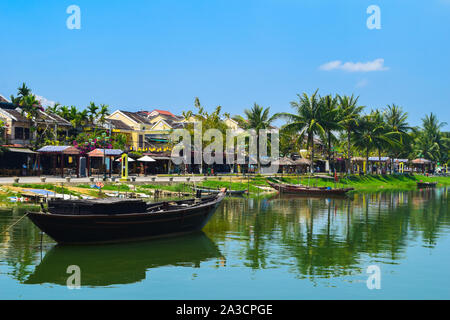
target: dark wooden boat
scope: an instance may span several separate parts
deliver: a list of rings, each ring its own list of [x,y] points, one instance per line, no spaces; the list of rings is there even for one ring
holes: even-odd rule
[[[74,201],[61,202],[61,206],[55,205],[50,205],[49,212],[27,212],[29,219],[45,233],[60,244],[82,244],[113,243],[142,240],[186,234],[201,230],[210,219],[225,196],[226,188],[220,193],[214,196],[204,198],[146,204],[146,209],[142,212],[129,213],[104,211],[100,213],[96,211],[98,206],[108,207],[120,204],[121,200],[112,202],[112,205],[100,200],[90,200],[85,203],[91,205],[92,212],[85,208],[90,206]],[[137,201],[134,206],[140,207]]]
[[[148,277],[152,277],[152,269],[168,266],[178,266],[199,268],[202,262],[214,260],[224,259],[217,245],[203,232],[198,232],[181,237],[173,238],[167,238],[141,242],[114,244],[106,246],[102,245],[84,246],[64,246],[56,245],[47,252],[42,260],[24,282],[26,284],[42,284],[47,283],[61,285],[67,285],[67,268],[71,265],[76,265],[80,267],[82,274],[82,286],[93,287],[135,283],[141,282]]]
[[[422,182],[417,182],[417,187],[420,188],[433,188],[437,186],[437,182],[424,182],[420,181]]]
[[[350,191],[355,189],[353,188],[342,188],[334,189],[326,187],[310,187],[301,185],[287,184],[279,182],[276,182],[268,180],[269,185],[273,188],[277,190],[282,193],[296,194],[301,195],[325,195],[342,196],[346,195]]]
[[[194,191],[203,193],[208,194],[215,194],[220,193],[220,189],[217,189],[205,187],[201,186],[203,187],[193,187],[193,189]],[[249,191],[247,190],[227,190],[226,194],[229,195],[243,195]]]

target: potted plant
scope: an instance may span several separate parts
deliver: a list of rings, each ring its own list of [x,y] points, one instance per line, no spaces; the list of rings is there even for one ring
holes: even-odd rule
[[[71,177],[67,177],[65,178],[67,183],[70,183],[71,179]]]
[[[40,177],[41,182],[44,183],[46,182],[46,177]]]

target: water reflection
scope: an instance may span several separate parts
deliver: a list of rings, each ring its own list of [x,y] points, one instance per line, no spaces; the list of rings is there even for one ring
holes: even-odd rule
[[[68,276],[66,272],[68,265],[79,265],[82,271],[82,285],[96,287],[147,281],[146,274],[154,268],[171,267],[181,267],[196,268],[196,273],[200,274],[206,270],[201,262],[212,261],[215,268],[233,268],[248,278],[247,271],[260,272],[271,268],[297,279],[319,280],[358,274],[370,263],[398,265],[405,269],[415,267],[408,263],[407,249],[417,245],[431,249],[435,248],[441,238],[450,233],[450,215],[447,188],[371,194],[357,194],[352,198],[301,198],[289,196],[278,196],[266,199],[228,198],[223,204],[202,233],[184,237],[147,242],[105,246],[83,247],[61,247],[45,236],[41,239],[40,231],[26,219],[7,232],[3,233],[7,226],[19,218],[23,213],[19,211],[0,212],[0,272],[18,281],[18,285],[48,283],[65,285]]]
[[[290,272],[294,273],[300,278],[327,278],[360,273],[365,261],[369,259],[384,263],[395,264],[406,258],[405,251],[412,241],[420,240],[423,246],[433,248],[441,235],[449,232],[450,216],[447,189],[369,194],[356,194],[353,199],[301,198],[289,196],[278,196],[259,201],[250,199],[249,201],[229,200],[217,214],[216,218],[207,226],[206,231],[213,236],[213,240],[226,242],[238,239],[242,244],[241,254],[245,265],[254,269],[277,268],[288,265]]]
[[[222,257],[219,248],[203,233],[197,233],[185,237],[157,240],[149,242],[144,242],[102,246],[55,246],[47,253],[42,261],[24,283],[31,284],[54,283],[52,284],[66,285],[68,275],[66,271],[68,266],[77,265],[81,268],[83,286],[106,286],[139,282],[145,279],[147,270],[164,266],[183,266],[195,268],[199,268],[201,262]]]

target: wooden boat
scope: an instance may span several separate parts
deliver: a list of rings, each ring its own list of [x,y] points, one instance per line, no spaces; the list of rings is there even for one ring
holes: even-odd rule
[[[325,195],[342,196],[346,195],[350,191],[355,189],[353,188],[342,188],[334,189],[326,187],[311,187],[300,185],[291,184],[287,184],[279,182],[276,182],[268,180],[269,185],[273,188],[277,190],[282,193],[296,194],[301,195]]]
[[[80,205],[79,201],[62,202],[60,206],[56,205],[50,205],[50,212],[27,212],[29,219],[45,233],[60,244],[83,244],[112,243],[142,240],[186,234],[201,230],[210,219],[225,196],[226,189],[224,189],[218,195],[204,198],[147,204],[144,212],[130,213],[104,211],[100,213],[95,209],[87,210],[88,205]],[[121,201],[113,201],[111,205],[101,200],[90,200],[85,203],[90,204],[93,209],[97,206],[110,207],[116,205]],[[140,207],[137,201],[135,206]],[[66,209],[72,205],[71,210]]]
[[[64,246],[56,245],[47,252],[42,260],[24,282],[26,284],[42,284],[47,283],[61,285],[67,285],[67,266],[76,265],[80,267],[82,274],[82,286],[93,287],[135,283],[141,282],[148,277],[152,277],[152,269],[168,266],[188,266],[194,268],[198,268],[202,262],[213,260],[224,259],[217,245],[203,232],[198,232],[178,238],[167,238],[141,242],[114,244],[106,246],[102,245],[84,246]]]
[[[421,182],[417,182],[417,187],[420,188],[433,188],[437,186],[437,182],[427,182],[419,181]]]
[[[205,187],[201,186],[203,187],[193,187],[193,189],[194,191],[208,194],[215,194],[220,193],[220,189],[217,189]],[[229,195],[243,195],[249,191],[247,190],[227,190],[226,194]]]

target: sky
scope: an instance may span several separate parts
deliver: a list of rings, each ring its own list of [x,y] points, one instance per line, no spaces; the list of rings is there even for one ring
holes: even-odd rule
[[[0,5],[0,94],[10,97],[24,81],[37,94],[47,100],[84,108],[91,102],[109,104],[111,110],[122,109],[131,111],[165,109],[177,114],[192,108],[196,96],[209,111],[220,105],[225,112],[241,114],[255,103],[271,108],[271,112],[291,111],[290,102],[304,92],[311,94],[318,88],[320,94],[357,95],[367,111],[395,103],[409,113],[411,125],[419,125],[426,113],[434,112],[441,121],[450,122],[450,0],[333,0],[150,0],[123,1],[119,0],[1,0]],[[380,8],[380,29],[369,29],[366,21],[373,15],[366,12],[371,4]],[[67,20],[74,21],[66,9],[73,4],[80,8],[80,29],[68,29]]]

